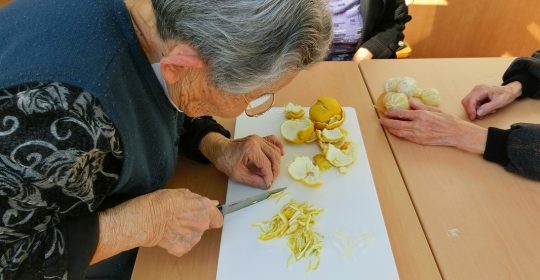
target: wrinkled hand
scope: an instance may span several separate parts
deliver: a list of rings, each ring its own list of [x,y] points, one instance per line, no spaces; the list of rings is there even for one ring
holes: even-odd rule
[[[99,212],[99,233],[98,244],[90,263],[93,264],[127,250],[138,247],[148,247],[159,246],[166,249],[170,253],[176,256],[181,256],[190,250],[200,240],[203,232],[211,228],[220,228],[223,223],[223,216],[217,208],[218,201],[213,201],[184,189],[165,189],[137,197],[114,207]]]
[[[462,100],[462,104],[470,120],[473,120],[477,118],[481,118],[489,114],[495,113],[497,109],[501,108],[513,102],[518,97],[521,95],[521,83],[516,81],[503,86],[478,85],[474,87],[470,93]]]
[[[217,169],[227,174],[230,178],[238,182],[244,183],[258,188],[265,189],[269,188],[274,180],[278,176],[280,169],[280,160],[284,153],[283,143],[277,137],[273,135],[262,137],[254,135],[239,139],[231,140],[219,135],[213,134],[206,137],[201,141],[201,152],[215,165]]]
[[[463,150],[480,154],[484,151],[487,135],[486,129],[467,122],[437,109],[416,103],[411,102],[411,110],[407,110],[393,109],[386,111],[380,121],[383,126],[392,134],[418,144],[428,145],[453,146]]]
[[[203,234],[206,230],[213,228],[220,228],[223,224],[223,216],[217,208],[218,202],[212,201],[207,198],[191,192],[186,189],[165,189],[154,192],[148,195],[148,208],[142,211],[144,220],[152,225],[150,237],[147,246],[158,246],[164,248],[171,254],[180,257],[189,251],[200,241]]]

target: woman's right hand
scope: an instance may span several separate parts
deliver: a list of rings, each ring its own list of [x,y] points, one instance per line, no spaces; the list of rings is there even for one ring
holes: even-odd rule
[[[522,86],[520,82],[516,81],[503,86],[478,85],[474,87],[470,93],[462,100],[462,104],[470,120],[481,118],[489,114],[495,113],[497,109],[501,108],[513,102],[518,97],[521,95],[521,90]]]
[[[206,230],[213,228],[220,228],[223,224],[223,216],[217,208],[218,202],[191,192],[186,189],[164,189],[134,198],[114,207],[99,212],[99,235],[97,247],[90,263],[93,264],[127,250],[137,247],[149,247],[158,246],[164,248],[171,254],[180,257],[192,249],[199,241]]]
[[[158,246],[164,248],[171,254],[180,257],[192,249],[200,240],[204,232],[209,229],[216,228],[220,228],[223,224],[223,216],[217,208],[218,202],[191,192],[186,189],[163,189],[150,194],[149,201],[149,208],[146,216],[152,228],[150,230],[154,232],[150,237],[147,246]]]

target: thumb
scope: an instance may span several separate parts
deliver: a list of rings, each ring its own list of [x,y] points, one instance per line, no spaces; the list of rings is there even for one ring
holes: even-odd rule
[[[263,152],[258,153],[260,154],[255,155],[255,157],[251,159],[251,164],[252,162],[253,166],[248,166],[248,169],[252,174],[260,176],[263,180],[266,187],[267,188],[272,184],[273,178],[272,164],[271,162]]]
[[[493,100],[493,101],[486,103],[482,104],[477,110],[477,115],[481,117],[486,115],[498,108],[501,107],[499,103],[497,101]]]
[[[243,174],[239,181],[241,182],[257,188],[264,189],[268,189],[268,186],[265,181],[264,178],[257,174],[254,174],[248,171],[247,172]]]
[[[231,178],[235,181],[254,187],[261,189],[268,189],[269,185],[266,182],[264,177],[261,173],[260,169],[256,166],[252,164],[237,166],[238,170],[232,174]]]
[[[212,207],[210,214],[210,221],[209,228],[219,228],[223,226],[223,215],[216,207]]]

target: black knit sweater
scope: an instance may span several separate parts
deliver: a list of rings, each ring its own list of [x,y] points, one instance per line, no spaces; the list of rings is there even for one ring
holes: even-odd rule
[[[360,3],[360,8],[364,23],[362,33],[362,37],[358,43],[357,49],[361,47],[368,49],[373,54],[373,58],[386,58],[395,57],[395,53],[400,46],[398,43],[404,39],[404,34],[405,24],[411,20],[411,16],[408,13],[408,8],[404,0],[362,0]]]
[[[489,128],[487,142],[483,157],[487,160],[501,164],[507,170],[536,180],[540,180],[540,124],[517,123],[512,125],[510,129]],[[514,81],[519,81],[522,85],[522,94],[519,98],[531,98],[540,99],[540,51],[536,51],[530,58],[516,58],[503,75],[503,86]]]

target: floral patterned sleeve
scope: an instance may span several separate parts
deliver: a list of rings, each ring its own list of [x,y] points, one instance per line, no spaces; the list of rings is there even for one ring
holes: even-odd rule
[[[82,278],[97,244],[98,228],[97,215],[95,211],[117,181],[121,165],[122,151],[116,130],[96,99],[84,90],[64,84],[50,82],[46,83],[34,83],[0,90],[0,279],[63,279]]]

